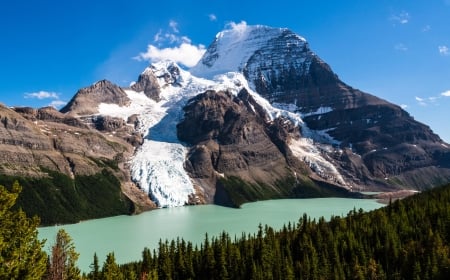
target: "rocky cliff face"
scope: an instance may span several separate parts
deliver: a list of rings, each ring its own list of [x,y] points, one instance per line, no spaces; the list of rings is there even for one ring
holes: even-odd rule
[[[184,109],[184,120],[177,125],[177,130],[179,139],[192,145],[188,154],[185,168],[193,178],[209,182],[214,186],[216,178],[233,176],[244,178],[245,182],[257,183],[264,183],[274,187],[277,181],[289,176],[289,166],[283,153],[274,142],[277,140],[275,136],[271,137],[270,127],[266,124],[263,110],[255,110],[253,106],[259,106],[244,89],[235,97],[229,92],[208,91],[195,97]],[[207,196],[212,198],[215,194],[214,190]]]

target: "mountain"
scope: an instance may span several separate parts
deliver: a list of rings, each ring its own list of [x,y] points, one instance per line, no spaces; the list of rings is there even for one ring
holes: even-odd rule
[[[450,145],[444,142],[427,126],[416,121],[400,107],[351,87],[340,80],[330,67],[311,50],[306,40],[288,29],[263,26],[248,26],[238,29],[219,32],[197,65],[187,71],[170,60],[155,63],[146,68],[130,88],[122,88],[109,81],[103,80],[78,91],[71,100],[60,112],[47,108],[38,109],[1,107],[0,148],[5,152],[0,157],[0,185],[15,179],[47,186],[37,193],[24,188],[28,201],[40,202],[23,208],[38,215],[49,198],[46,193],[58,193],[58,178],[64,177],[71,187],[70,191],[54,196],[51,202],[67,212],[82,208],[85,213],[94,206],[93,215],[78,214],[79,219],[108,215],[137,212],[146,209],[208,203],[237,206],[245,202],[271,198],[337,196],[362,196],[354,190],[376,191],[421,190],[450,182]],[[98,206],[97,199],[111,193],[120,196],[103,200],[103,204]],[[64,220],[53,216],[45,221],[50,223]],[[113,207],[117,212],[109,211],[111,201],[120,204]],[[73,203],[69,202],[74,195],[78,199]]]
[[[207,77],[215,74],[217,69],[242,72],[249,84],[251,89],[270,102],[274,107],[283,108],[300,116],[304,122],[300,135],[314,140],[318,146],[325,144],[332,144],[331,152],[325,152],[347,182],[354,187],[377,189],[407,188],[420,189],[447,182],[449,178],[449,145],[444,142],[426,126],[416,121],[405,111],[398,106],[349,86],[342,82],[326,63],[311,51],[306,40],[287,29],[279,29],[262,26],[252,26],[238,32],[230,30],[219,33],[199,63],[191,72]]]

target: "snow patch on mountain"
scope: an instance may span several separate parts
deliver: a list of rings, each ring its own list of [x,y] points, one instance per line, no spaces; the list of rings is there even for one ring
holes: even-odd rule
[[[348,188],[345,181],[334,165],[329,162],[321,155],[321,151],[315,146],[312,139],[308,138],[302,138],[298,139],[293,139],[289,144],[289,146],[294,155],[301,160],[309,165],[312,170],[318,175],[323,178],[327,180],[333,181],[347,188]]]
[[[302,117],[304,117],[316,115],[325,114],[330,112],[333,111],[333,108],[329,107],[320,107],[315,111],[314,111],[307,113],[302,114]]]
[[[133,115],[139,115],[139,125],[138,130],[142,135],[146,136],[148,132],[148,128],[160,121],[164,114],[165,114],[165,110],[162,110],[158,104],[153,100],[147,97],[144,93],[140,92],[136,92],[132,90],[125,90],[128,97],[131,101],[128,106],[120,106],[116,104],[111,104],[103,103],[99,104],[98,110],[100,115],[107,115],[112,117],[123,118],[126,122],[128,118]]]

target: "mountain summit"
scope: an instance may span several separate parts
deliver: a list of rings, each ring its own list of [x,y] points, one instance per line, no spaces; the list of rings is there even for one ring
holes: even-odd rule
[[[289,54],[289,60],[294,61],[298,64],[304,63],[302,58],[306,58],[303,54],[304,49],[308,47],[305,39],[284,28],[274,28],[260,25],[250,26],[243,24],[231,29],[222,31],[217,34],[215,39],[197,65],[190,69],[191,73],[197,76],[207,77],[211,78],[216,74],[222,74],[228,72],[242,72],[250,66],[253,59],[262,51],[267,50],[274,46],[280,40],[284,40],[282,48],[286,48],[283,52],[288,51],[284,54]],[[302,53],[301,57],[296,57],[298,49]],[[281,56],[279,63],[288,63],[282,60]],[[296,53],[287,53],[293,49]],[[265,66],[270,67],[270,63]]]
[[[28,110],[16,108],[14,114],[22,114],[21,121],[60,122],[102,135],[105,143],[100,146],[115,148],[115,154],[95,154],[89,146],[69,151],[81,162],[95,163],[104,162],[114,163],[111,174],[117,174],[124,193],[138,206],[142,204],[138,189],[158,207],[169,207],[190,204],[213,203],[236,206],[248,201],[274,198],[332,196],[358,196],[357,190],[374,191],[419,190],[450,182],[450,145],[444,142],[427,126],[416,121],[405,111],[398,106],[345,84],[310,48],[306,40],[288,29],[263,26],[249,26],[242,24],[218,33],[197,65],[186,71],[170,60],[151,64],[130,88],[122,88],[108,81],[101,81],[78,92],[56,118],[32,117]],[[66,158],[70,167],[63,169],[51,164],[43,166],[37,161],[29,177],[49,169],[75,176],[69,170],[77,170],[77,162]],[[15,141],[8,138],[16,127],[4,124],[2,150]],[[1,167],[14,157],[0,158]],[[86,147],[90,152],[85,161],[81,160],[86,153]],[[97,169],[103,167],[111,169],[106,164],[97,164]],[[55,137],[40,133],[38,137]],[[133,153],[118,153],[119,149]],[[63,149],[58,156],[67,154]],[[146,200],[146,207],[152,204]]]

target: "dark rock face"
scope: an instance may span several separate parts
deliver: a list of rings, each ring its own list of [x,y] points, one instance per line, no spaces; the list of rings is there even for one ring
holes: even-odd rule
[[[141,92],[143,91],[146,96],[156,101],[160,101],[160,94],[161,90],[159,85],[157,79],[151,70],[148,70],[138,76],[138,81],[130,87],[137,92]]]
[[[300,39],[292,31],[286,30],[278,37],[273,39],[263,48],[250,57],[243,72],[247,79],[255,85],[255,90],[262,96],[271,102],[297,105],[302,113],[316,112],[320,107],[330,107],[334,109],[348,109],[365,105],[388,104],[387,102],[368,94],[365,94],[346,85],[332,72],[331,68],[309,49],[308,44]]]
[[[116,105],[123,106],[128,105],[130,101],[123,89],[116,85],[106,80],[102,80],[89,87],[79,90],[69,103],[59,111],[65,114],[69,112],[73,115],[83,116],[84,115],[89,115],[98,113],[98,105],[101,103],[118,104]]]
[[[138,81],[130,87],[135,91],[139,92],[143,92],[146,96],[158,102],[162,98],[160,97],[161,89],[168,85],[175,85],[180,86],[180,70],[175,63],[170,63],[164,71],[157,70],[155,67],[151,66],[146,69],[143,73],[139,75]]]
[[[208,91],[192,99],[184,109],[185,113],[184,118],[177,126],[177,131],[179,139],[192,145],[186,163],[186,169],[194,179],[201,179],[212,183],[222,176],[237,176],[246,182],[257,184],[265,183],[267,189],[274,185],[276,181],[287,176],[293,171],[305,167],[291,157],[291,152],[286,144],[291,135],[299,131],[289,123],[279,119],[272,123],[266,122],[267,117],[262,109],[253,99],[246,90],[242,90],[237,97],[228,92],[222,92]],[[212,189],[206,196],[212,199],[216,190]]]

